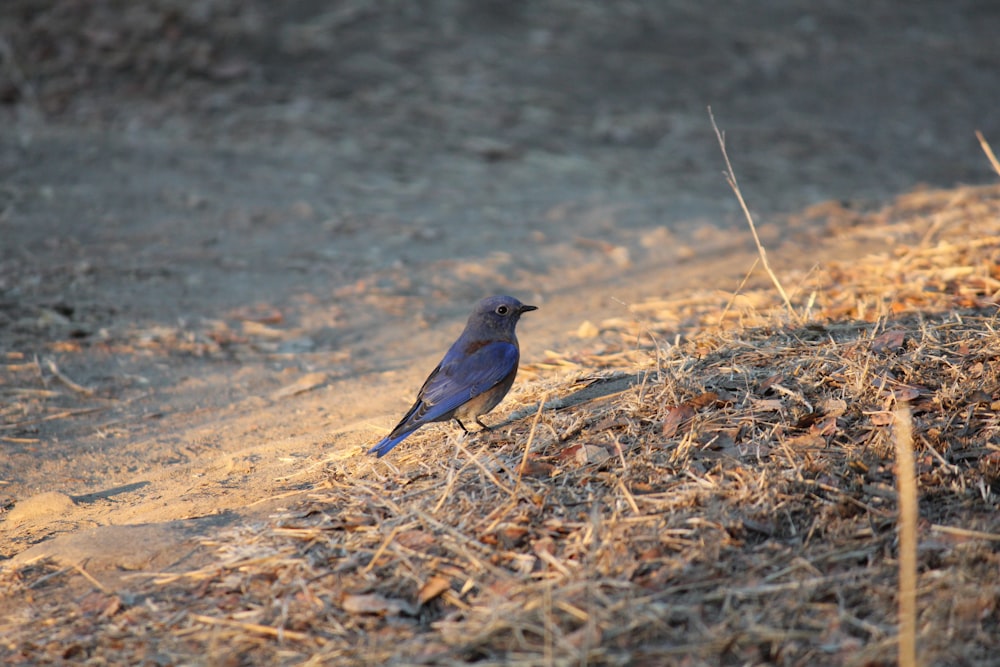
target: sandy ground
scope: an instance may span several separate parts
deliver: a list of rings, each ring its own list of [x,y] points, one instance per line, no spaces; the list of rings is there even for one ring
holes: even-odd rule
[[[753,263],[752,243],[721,172],[723,163],[705,108],[711,104],[776,267],[802,268],[846,252],[821,209],[849,217],[919,187],[993,182],[973,131],[999,141],[1000,9],[992,2],[912,3],[875,0],[856,10],[838,2],[737,3],[722,10],[699,3],[427,3],[380,12],[369,2],[318,3],[156,2],[124,12],[116,2],[67,3],[9,2],[0,10],[0,420],[0,558],[81,560],[108,587],[123,570],[161,569],[195,556],[197,538],[280,506],[285,497],[322,481],[324,460],[357,455],[393,425],[481,295],[507,292],[540,307],[520,324],[525,384],[543,372],[529,367],[546,353],[602,344],[576,335],[584,323],[629,316],[628,303],[710,286],[733,290]],[[492,420],[500,423],[517,407],[517,389]]]

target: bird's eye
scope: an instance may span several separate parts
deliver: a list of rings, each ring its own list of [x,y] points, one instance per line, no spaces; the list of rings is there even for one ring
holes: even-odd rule
[[[509,310],[508,306],[504,305],[501,305],[496,308],[495,312],[500,315],[504,315],[508,314]]]

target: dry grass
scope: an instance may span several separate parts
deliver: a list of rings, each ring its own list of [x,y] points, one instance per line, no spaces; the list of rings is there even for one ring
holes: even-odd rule
[[[139,601],[95,591],[76,608],[52,593],[66,574],[37,567],[6,576],[6,592],[37,597],[37,613],[15,637],[21,655],[88,656],[99,645],[111,662],[273,664],[685,664],[878,665],[897,661],[899,543],[893,415],[899,403],[909,404],[919,501],[915,631],[919,658],[925,664],[994,665],[1000,646],[1000,341],[998,333],[1000,187],[913,193],[881,211],[856,218],[838,233],[864,249],[864,257],[782,277],[805,324],[791,324],[782,301],[765,282],[735,295],[702,291],[632,306],[634,317],[602,323],[598,339],[526,366],[512,404],[522,408],[493,433],[463,439],[444,428],[423,430],[381,461],[358,455],[329,461],[328,479],[280,517],[219,535],[210,544],[218,558],[204,569],[150,578]]]

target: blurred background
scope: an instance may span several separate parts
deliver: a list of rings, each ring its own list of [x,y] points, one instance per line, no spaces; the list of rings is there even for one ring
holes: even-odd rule
[[[1000,48],[1000,5],[994,2],[911,3],[900,0],[743,2],[410,1],[100,0],[6,0],[0,7],[0,230],[0,289],[22,302],[89,298],[94,316],[113,304],[140,318],[172,317],[307,292],[328,309],[357,297],[397,317],[407,298],[418,296],[424,320],[457,315],[485,292],[514,291],[528,299],[563,293],[591,308],[607,309],[609,286],[627,300],[662,293],[675,266],[718,258],[748,242],[737,205],[722,176],[723,161],[705,108],[712,106],[746,196],[769,243],[798,230],[828,235],[833,208],[841,220],[919,187],[994,181],[974,135],[977,129],[1000,144]],[[376,320],[354,312],[348,323],[361,343]]]

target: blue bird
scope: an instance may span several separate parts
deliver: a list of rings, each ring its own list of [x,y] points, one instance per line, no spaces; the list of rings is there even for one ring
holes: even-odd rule
[[[454,419],[463,430],[467,431],[464,421],[473,420],[486,430],[490,429],[479,419],[499,404],[513,384],[519,364],[519,347],[514,328],[523,313],[536,310],[536,306],[526,305],[511,296],[492,296],[480,301],[471,314],[464,330],[423,384],[413,405],[394,429],[367,452],[382,457],[420,427],[428,423]]]

